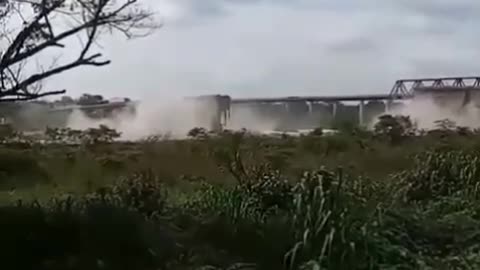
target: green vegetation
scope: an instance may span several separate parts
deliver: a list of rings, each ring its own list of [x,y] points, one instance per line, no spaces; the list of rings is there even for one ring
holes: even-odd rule
[[[138,142],[114,142],[119,133],[105,127],[84,131],[48,130],[45,144],[20,134],[5,131],[0,149],[0,230],[2,265],[5,269],[258,269],[478,269],[480,265],[480,131],[457,126],[448,120],[437,121],[437,130],[421,131],[405,116],[382,116],[372,132],[350,126],[336,134],[326,135],[319,129],[306,136],[276,138],[251,134],[245,131],[211,134],[199,128],[190,131],[190,140],[176,140],[153,136]]]

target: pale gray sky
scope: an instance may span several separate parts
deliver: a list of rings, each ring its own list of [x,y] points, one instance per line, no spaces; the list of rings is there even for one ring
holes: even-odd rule
[[[67,88],[70,95],[76,96],[84,92],[99,93],[108,96],[130,96],[136,98],[206,94],[227,94],[237,97],[298,95],[320,95],[370,93],[387,93],[396,79],[411,77],[434,76],[474,75],[480,73],[480,64],[476,63],[480,56],[480,1],[476,0],[197,0],[150,0],[151,5],[158,11],[166,25],[150,37],[128,42],[121,38],[103,39],[103,53],[112,60],[111,66],[100,68],[87,68],[64,74],[49,83],[51,88]]]

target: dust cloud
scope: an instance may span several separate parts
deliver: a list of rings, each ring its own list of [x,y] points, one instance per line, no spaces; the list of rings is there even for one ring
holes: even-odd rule
[[[161,135],[178,139],[185,138],[189,130],[195,127],[210,129],[216,108],[214,103],[203,103],[193,102],[178,98],[169,98],[161,101],[157,99],[143,100],[137,104],[135,115],[124,112],[120,112],[111,117],[96,120],[86,116],[83,112],[76,111],[68,117],[67,126],[76,129],[84,129],[96,127],[102,124],[115,129],[122,133],[122,140],[137,140],[152,135]],[[403,105],[391,110],[388,114],[409,116],[419,129],[430,129],[435,128],[435,121],[446,119],[452,120],[459,126],[474,128],[480,127],[480,110],[478,105],[480,101],[480,96],[474,97],[470,103],[463,105],[464,95],[455,95],[449,94],[447,98],[434,99],[430,96],[421,96],[411,100],[403,102]],[[245,128],[253,132],[265,133],[276,130],[282,121],[263,115],[252,108],[240,106],[232,106],[230,117],[225,128],[235,130]],[[368,125],[373,129],[374,121]]]
[[[197,116],[196,107],[189,103],[179,99],[172,99],[160,101],[157,99],[150,100],[144,100],[136,105],[135,113],[130,113],[126,111],[121,111],[108,118],[96,119],[91,118],[80,111],[76,111],[70,115],[67,122],[67,126],[74,129],[81,129],[94,128],[103,125],[113,128],[122,133],[122,139],[129,140],[135,140],[143,138],[150,135],[166,135],[174,137],[184,137],[190,129],[197,126],[199,127],[206,126],[207,123],[200,121]]]
[[[457,126],[476,128],[480,127],[480,110],[478,106],[479,99],[477,97],[471,102],[464,105],[463,103],[464,95],[455,95],[449,94],[447,99],[446,97],[437,101],[430,96],[418,97],[412,100],[404,102],[403,106],[388,112],[393,115],[404,115],[409,116],[418,128],[428,130],[436,127],[435,121],[447,119],[455,122]]]
[[[231,117],[228,124],[226,128],[233,130],[239,130],[243,128],[253,131],[261,132],[275,130],[278,126],[278,120],[270,119],[266,117],[262,117],[260,113],[255,112],[253,109],[246,107],[237,107],[233,106],[232,109]]]
[[[126,112],[120,112],[108,118],[96,119],[91,118],[80,111],[76,111],[68,116],[67,127],[82,130],[90,128],[95,128],[101,125],[105,125],[122,133],[121,139],[126,140],[136,140],[144,138],[151,135],[159,135],[179,139],[186,138],[188,131],[195,127],[210,128],[216,109],[215,105],[188,101],[184,99],[176,98],[169,98],[168,100],[158,101],[158,99],[144,100],[138,103],[134,114]],[[273,120],[260,119],[258,115],[248,108],[240,108],[232,111],[228,124],[225,128],[234,130],[238,130],[244,128],[254,131],[272,130],[276,126]]]

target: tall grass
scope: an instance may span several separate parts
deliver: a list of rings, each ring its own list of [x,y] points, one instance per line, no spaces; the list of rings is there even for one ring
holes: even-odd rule
[[[480,152],[464,145],[474,145],[475,135],[442,137],[442,141],[431,142],[422,137],[405,137],[395,146],[367,134],[324,138],[314,135],[297,138],[289,137],[278,139],[258,137],[243,133],[186,141],[149,141],[142,144],[102,144],[81,148],[60,145],[22,149],[0,148],[5,157],[5,190],[13,194],[12,188],[21,189],[20,183],[7,175],[25,176],[25,185],[67,186],[78,192],[57,195],[51,194],[36,202],[21,201],[0,207],[0,253],[4,269],[280,269],[288,270],[325,269],[478,269],[480,265],[480,212],[478,191],[480,178]],[[47,182],[33,179],[45,173]]]

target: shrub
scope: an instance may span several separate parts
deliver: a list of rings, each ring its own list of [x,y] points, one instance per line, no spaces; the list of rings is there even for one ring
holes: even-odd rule
[[[27,153],[25,153],[18,151],[4,151],[0,152],[0,188],[21,188],[43,183],[44,184],[49,182],[49,175],[36,159]]]
[[[382,137],[386,137],[392,143],[398,143],[404,138],[415,134],[416,128],[409,117],[400,115],[396,116],[388,115],[389,114],[380,116],[374,126],[374,131],[377,136]]]
[[[165,210],[167,194],[164,186],[158,178],[150,171],[144,171],[121,179],[110,188],[99,190],[99,196],[108,196],[116,198],[122,202],[122,205],[135,210],[149,217],[160,214]]]
[[[69,199],[55,200],[46,205],[32,204],[0,208],[0,235],[2,242],[0,249],[2,256],[2,266],[11,269],[136,269],[151,269],[165,265],[175,257],[175,243],[168,231],[152,224],[139,215],[124,208],[112,205],[105,201],[99,200]]]
[[[208,132],[205,128],[197,127],[192,129],[187,133],[187,135],[188,137],[196,139],[203,139],[208,138]]]
[[[409,200],[427,200],[447,196],[452,196],[459,192],[465,195],[470,195],[478,198],[480,185],[480,158],[477,153],[465,151],[430,151],[415,156],[414,159],[415,164],[413,169],[402,172],[396,175],[395,179],[402,181],[404,184],[405,199]]]
[[[188,204],[190,209],[198,214],[204,221],[195,235],[202,241],[207,241],[220,249],[224,249],[232,256],[239,256],[240,261],[255,262],[259,269],[297,269],[315,261],[322,267],[333,269],[367,269],[367,265],[378,259],[373,255],[369,255],[368,245],[370,241],[364,231],[371,222],[368,217],[376,212],[376,203],[370,203],[378,198],[372,195],[376,186],[363,179],[350,179],[342,171],[332,172],[322,170],[304,174],[298,184],[291,184],[276,171],[268,174],[249,185],[239,185],[233,188],[225,188],[207,185],[196,198]]]
[[[361,179],[350,179],[340,171],[336,172],[322,171],[305,173],[300,182],[295,186],[295,196],[292,217],[291,232],[295,235],[296,242],[285,258],[289,269],[297,269],[301,267],[305,269],[367,269],[370,264],[374,262],[375,254],[370,254],[367,232],[370,221],[368,217],[376,212],[376,204],[370,205],[365,199],[369,197],[363,185],[368,184]]]

